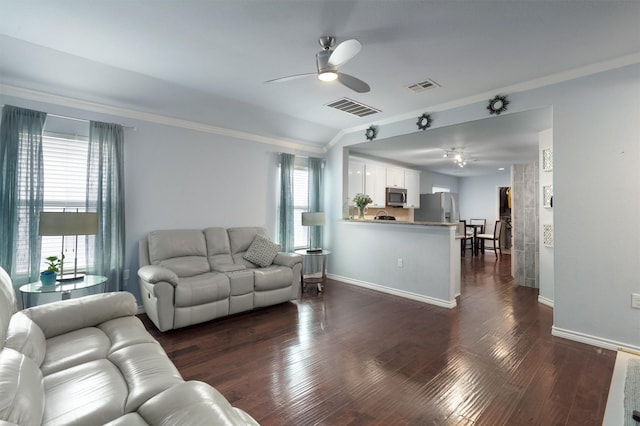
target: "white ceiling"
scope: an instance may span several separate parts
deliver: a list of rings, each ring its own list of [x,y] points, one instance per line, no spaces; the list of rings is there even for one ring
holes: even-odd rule
[[[429,107],[598,63],[640,54],[640,1],[503,0],[499,1],[335,0],[135,0],[32,0],[26,1],[0,0],[0,83],[115,106],[174,117],[302,144],[324,146],[342,130],[358,128],[417,110],[429,111]],[[340,69],[369,83],[372,91],[360,95],[338,84],[325,84],[312,77],[278,84],[263,84],[266,80],[315,70],[315,53],[319,50],[318,37],[333,34],[338,42],[355,37],[362,43],[362,51]],[[383,111],[363,119],[329,108],[324,105],[345,96]],[[426,78],[434,79],[441,87],[417,94],[407,89],[407,85]]]
[[[485,175],[498,173],[500,169],[509,170],[510,165],[534,162],[538,159],[538,140],[539,132],[552,127],[552,117],[551,108],[541,109],[502,115],[456,125],[430,129],[427,131],[381,139],[350,146],[350,152],[361,156],[384,160],[392,160],[402,164],[428,169],[435,172],[460,177]],[[445,153],[452,150],[462,154],[467,163],[462,169],[455,163],[452,156],[444,158]]]

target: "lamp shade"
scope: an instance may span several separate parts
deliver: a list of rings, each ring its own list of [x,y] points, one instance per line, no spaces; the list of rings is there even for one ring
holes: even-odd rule
[[[39,220],[39,235],[44,236],[58,236],[93,235],[97,233],[98,229],[98,214],[86,212],[41,212]]]
[[[302,226],[323,226],[325,223],[325,216],[324,212],[302,212]]]

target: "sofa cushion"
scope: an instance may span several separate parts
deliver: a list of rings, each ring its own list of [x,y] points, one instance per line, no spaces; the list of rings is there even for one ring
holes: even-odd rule
[[[202,273],[210,271],[210,266],[207,259],[207,248],[204,233],[199,230],[158,230],[150,233],[148,237],[149,253],[149,259],[152,265],[158,265],[163,266],[173,271],[180,277],[193,276]]]
[[[172,258],[190,256],[198,256],[207,257],[207,251],[204,233],[200,230],[159,230],[150,232],[148,236],[149,252],[149,257],[152,264],[156,264],[161,261]]]
[[[114,352],[124,347],[142,343],[155,343],[157,342],[146,330],[141,320],[134,316],[117,318],[103,323],[97,327],[109,338],[111,345],[108,353]]]
[[[276,257],[281,248],[279,245],[272,242],[267,238],[260,235],[256,235],[252,243],[244,254],[243,258],[261,267],[265,267],[271,265]]]
[[[126,382],[127,390],[124,394],[128,395],[124,407],[124,412],[130,412],[136,410],[147,400],[172,386],[183,382],[182,377],[158,342],[152,343],[143,343],[125,347],[111,354],[108,359],[115,365]]]
[[[150,426],[137,412],[132,412],[134,413],[129,413],[117,418],[110,422],[105,424],[104,426]]]
[[[190,277],[205,273],[210,271],[210,266],[206,257],[192,256],[173,258],[158,262],[156,265],[164,267],[174,272],[179,277]]]
[[[43,381],[44,385],[46,401],[43,424],[75,424],[80,425],[103,424],[122,415],[129,390],[125,381],[117,366],[105,359],[101,359],[86,363],[45,376]]]
[[[239,227],[235,228],[231,228],[227,229],[230,245],[232,258],[234,263],[244,265],[250,268],[255,268],[256,264],[246,260],[243,256],[255,239],[256,235],[266,236],[266,232],[264,228],[258,227]]]
[[[151,399],[141,406],[138,412],[149,424],[201,425],[259,425],[256,421],[243,411],[234,407],[214,388],[204,383],[196,381],[189,381],[173,387]]]
[[[293,273],[291,268],[273,265],[268,267],[256,269],[254,272],[254,286],[256,291],[263,291],[284,288],[292,285]]]
[[[0,352],[0,424],[4,424],[3,421],[18,425],[28,426],[41,424],[45,405],[45,396],[42,381],[42,375],[36,364],[27,356],[9,348],[2,348]]]
[[[94,327],[87,327],[63,334],[47,339],[47,351],[41,367],[43,374],[47,375],[82,364],[88,362],[104,358],[107,356],[111,343],[110,339],[99,329]]]
[[[219,265],[226,265],[233,264],[233,259],[231,255],[231,248],[228,234],[226,229],[221,227],[211,227],[204,230],[207,248],[207,256],[212,269],[220,270]]]
[[[229,280],[226,275],[214,272],[208,272],[193,277],[181,278],[179,283],[175,290],[175,307],[188,307],[217,301],[228,298],[230,294],[230,287]]]

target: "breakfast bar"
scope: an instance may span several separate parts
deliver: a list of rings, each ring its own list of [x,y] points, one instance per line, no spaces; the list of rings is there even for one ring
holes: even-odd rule
[[[456,297],[460,292],[460,245],[456,237],[457,223],[423,222],[345,219],[338,222],[341,238],[335,242],[334,254],[339,252],[343,255],[335,256],[331,274],[337,279],[353,284],[447,308],[456,307]]]

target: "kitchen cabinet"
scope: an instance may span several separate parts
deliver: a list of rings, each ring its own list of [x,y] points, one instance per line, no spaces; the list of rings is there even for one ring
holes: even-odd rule
[[[405,187],[407,191],[407,199],[406,208],[420,208],[420,172],[412,170],[405,170],[404,175]]]
[[[349,204],[353,206],[353,200],[357,193],[364,193],[365,189],[364,186],[365,182],[364,178],[365,174],[365,166],[364,162],[357,160],[349,159],[348,174],[348,196]]]
[[[383,166],[375,163],[367,162],[365,164],[365,185],[364,185],[366,193],[371,197],[372,202],[369,206],[371,207],[384,208],[386,204],[386,168]]]
[[[405,188],[405,178],[404,169],[392,167],[386,167],[386,186],[389,187],[401,188]]]

